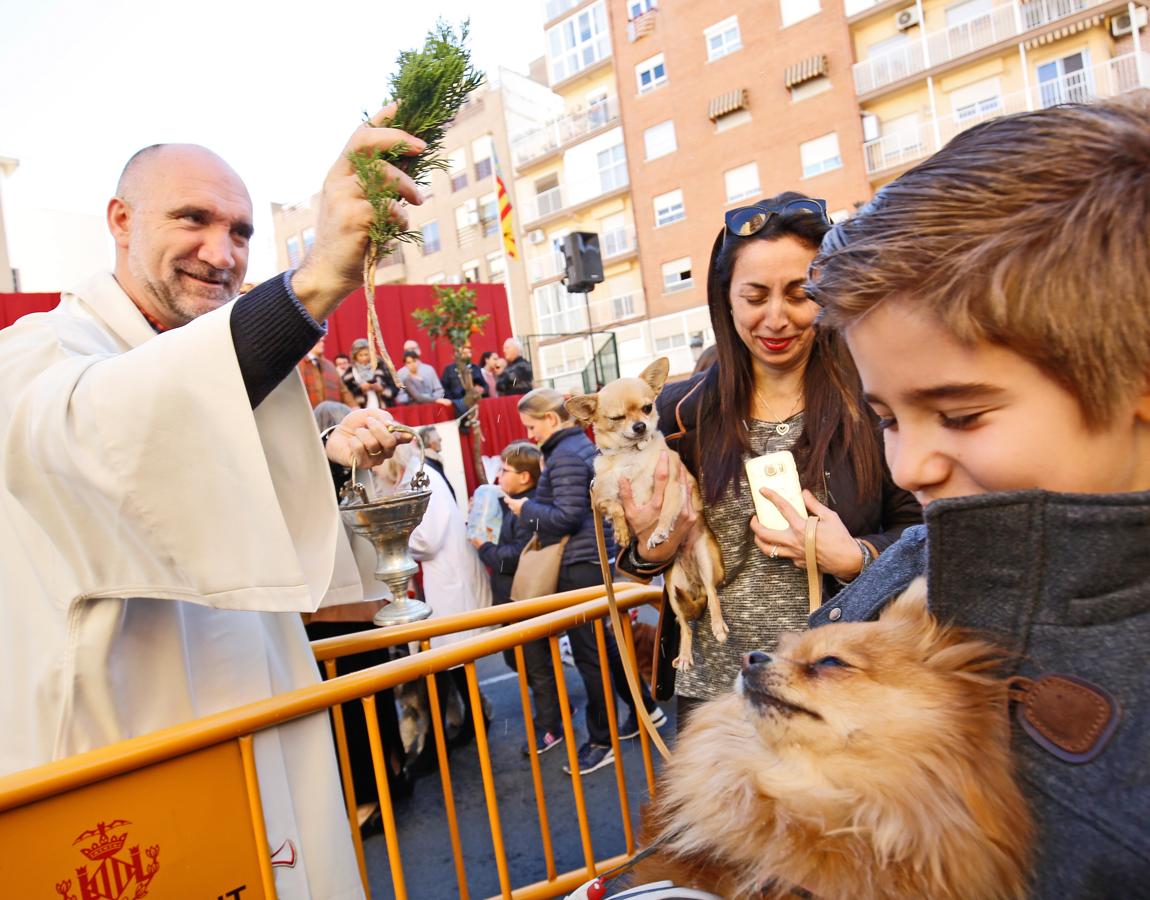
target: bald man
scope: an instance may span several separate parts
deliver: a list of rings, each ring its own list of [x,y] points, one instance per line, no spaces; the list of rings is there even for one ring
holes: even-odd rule
[[[106,214],[116,250],[114,268],[67,292],[51,313],[29,316],[0,333],[0,656],[0,776],[316,682],[318,676],[298,614],[324,605],[365,600],[363,580],[335,508],[327,462],[375,464],[394,446],[384,410],[355,411],[321,446],[296,364],[325,332],[324,320],[358,284],[371,213],[346,158],[351,149],[392,147],[400,139],[417,153],[423,142],[395,130],[358,128],[325,179],[313,250],[300,268],[277,276],[233,301],[243,283],[253,228],[251,200],[241,178],[212,151],[193,145],[157,145],[137,153],[125,168]],[[325,715],[257,734],[254,749],[278,897],[362,897]],[[419,203],[418,190],[403,173],[391,171],[405,199]],[[161,891],[181,893],[178,880]]]

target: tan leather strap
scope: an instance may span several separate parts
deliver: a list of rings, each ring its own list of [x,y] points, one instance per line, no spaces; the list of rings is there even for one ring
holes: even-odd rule
[[[805,530],[805,558],[808,583],[809,605],[809,611],[812,613],[822,605],[822,589],[821,580],[817,564],[817,554],[816,545],[818,520],[817,516],[807,516]]]
[[[664,760],[669,759],[670,754],[643,703],[636,667],[629,653],[624,653],[621,646],[620,657],[636,713],[641,724]],[[594,506],[594,496],[592,493],[592,516],[594,521],[599,561],[609,604],[610,618],[617,642],[622,643],[624,634],[613,586],[610,564],[607,554],[602,517]]]

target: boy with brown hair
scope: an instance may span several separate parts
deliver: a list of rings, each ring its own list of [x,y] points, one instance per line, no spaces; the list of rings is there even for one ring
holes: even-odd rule
[[[1014,746],[1022,780],[1039,828],[1033,898],[1146,897],[1150,857],[1150,483],[1150,102],[1144,94],[1127,100],[1051,109],[1001,118],[965,131],[930,159],[885,187],[867,208],[829,234],[814,268],[813,295],[825,308],[825,322],[844,331],[871,406],[883,421],[887,460],[896,483],[913,492],[925,509],[925,525],[911,528],[859,578],[811,616],[811,625],[871,619],[918,574],[927,574],[931,609],[938,618],[988,633],[1014,653],[1011,669],[1034,682],[1014,711]]]

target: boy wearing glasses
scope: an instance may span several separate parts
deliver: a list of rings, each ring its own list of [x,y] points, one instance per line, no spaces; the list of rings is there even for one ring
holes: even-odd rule
[[[984,632],[1017,654],[1010,668],[1045,687],[1013,711],[1015,755],[1039,830],[1033,896],[1043,898],[1147,897],[1150,862],[1150,497],[1150,104],[1145,96],[1132,101],[1065,107],[997,119],[962,133],[939,153],[886,187],[864,211],[827,235],[811,288],[828,324],[841,330],[856,361],[867,400],[883,421],[886,458],[896,483],[913,492],[925,509],[925,525],[911,529],[850,586],[811,616],[811,625],[869,619],[920,573],[927,576],[931,609],[938,618]]]

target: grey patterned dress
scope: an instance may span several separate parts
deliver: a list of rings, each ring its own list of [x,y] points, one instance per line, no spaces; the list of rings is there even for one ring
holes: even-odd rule
[[[739,493],[736,499],[732,485],[718,502],[704,507],[704,516],[720,545],[727,578],[718,591],[723,614],[730,631],[727,641],[719,644],[712,635],[707,615],[692,623],[694,666],[676,675],[676,694],[706,700],[730,691],[739,672],[743,654],[755,649],[772,649],[780,632],[806,628],[808,611],[807,576],[788,559],[771,559],[756,546],[748,523],[755,509],[744,469],[738,475]],[[774,422],[750,420],[750,444],[753,456],[791,449],[802,433],[803,416],[801,412],[786,420],[791,429],[784,435],[777,434]]]

